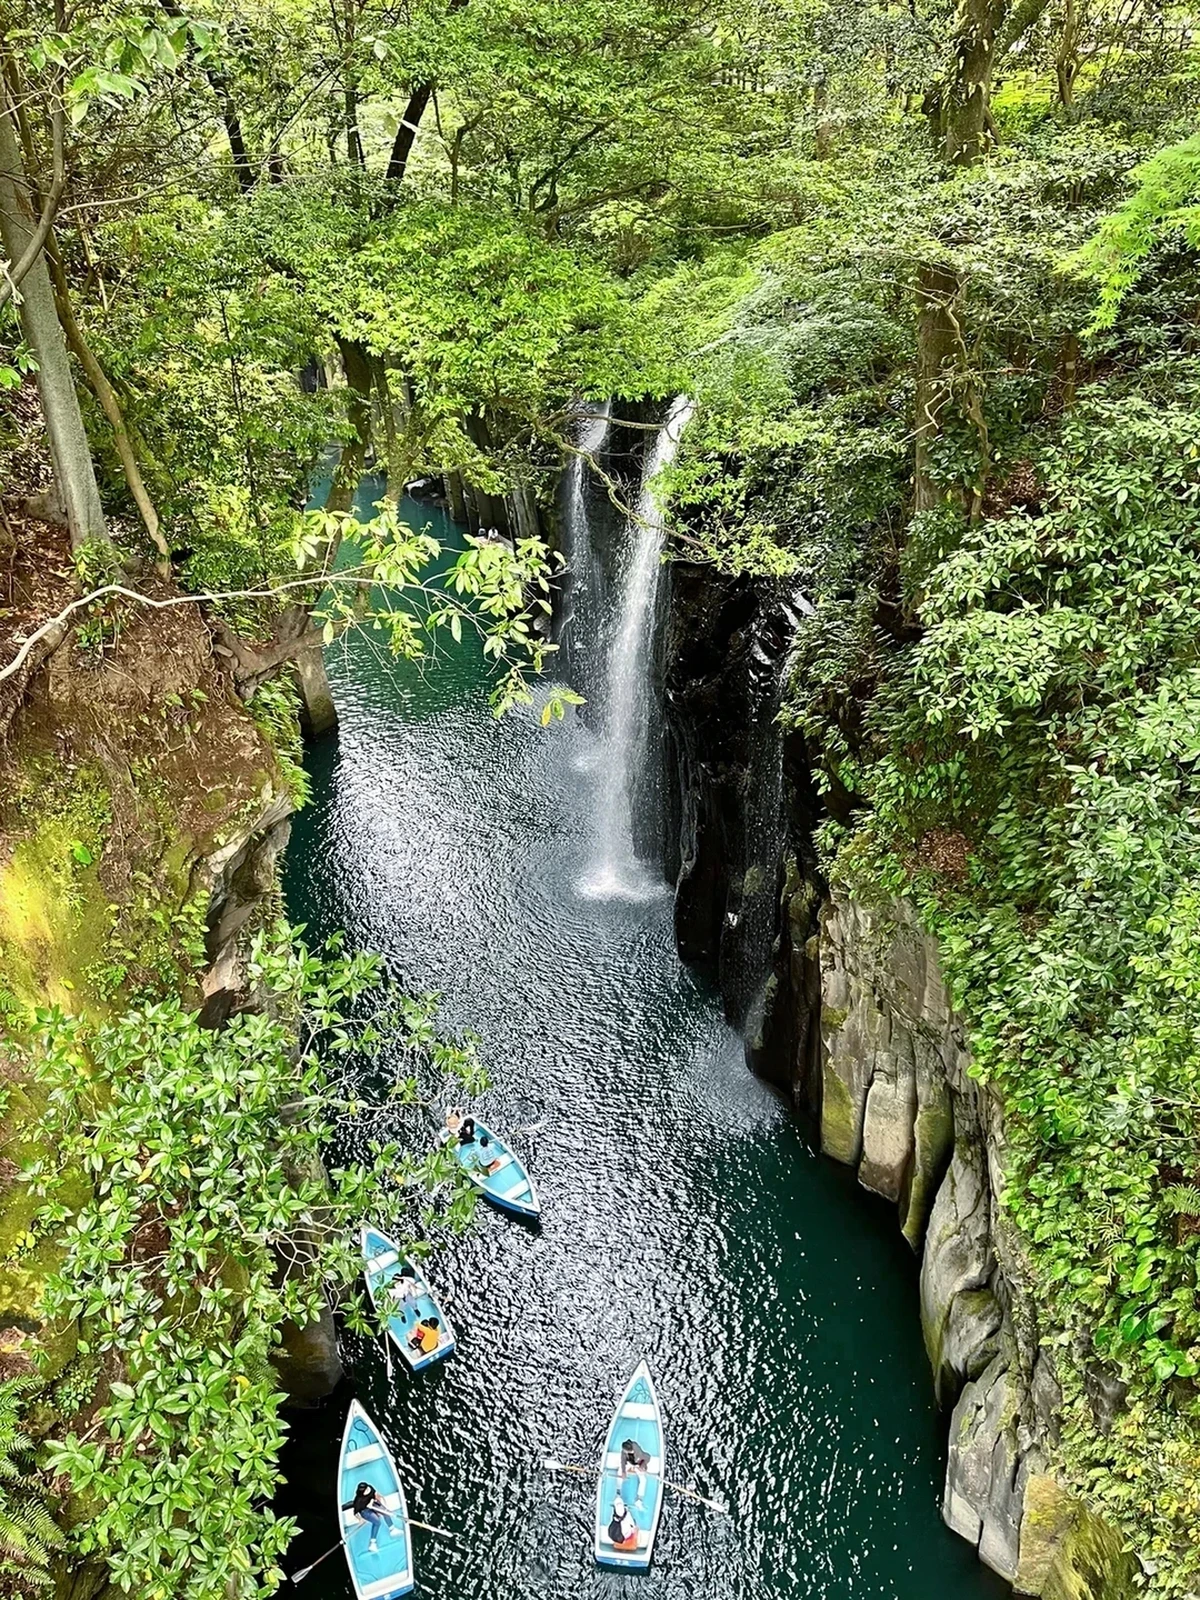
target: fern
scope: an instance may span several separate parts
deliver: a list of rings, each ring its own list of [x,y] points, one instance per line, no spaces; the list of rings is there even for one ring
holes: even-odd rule
[[[65,1538],[50,1514],[43,1491],[33,1471],[33,1444],[22,1427],[23,1399],[38,1385],[33,1379],[14,1379],[0,1384],[0,1593],[31,1594],[52,1588],[49,1566],[51,1555],[65,1547]],[[15,1579],[15,1588],[2,1583],[7,1579]]]
[[[1200,1217],[1200,1189],[1191,1183],[1177,1183],[1165,1188],[1162,1193],[1163,1202],[1174,1214],[1196,1217]]]

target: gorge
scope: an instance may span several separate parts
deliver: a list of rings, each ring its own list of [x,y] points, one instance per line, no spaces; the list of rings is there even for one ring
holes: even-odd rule
[[[310,753],[314,800],[296,819],[284,873],[290,913],[316,933],[344,927],[353,942],[381,950],[410,988],[439,990],[446,1019],[481,1029],[495,1081],[478,1105],[497,1126],[532,1129],[521,1142],[541,1190],[545,1220],[535,1234],[488,1213],[437,1259],[461,1347],[452,1361],[419,1385],[389,1374],[379,1344],[349,1340],[354,1391],[386,1422],[421,1518],[460,1534],[458,1545],[427,1538],[420,1549],[420,1576],[433,1594],[608,1594],[615,1580],[590,1565],[588,1485],[549,1477],[542,1460],[590,1461],[618,1374],[641,1353],[650,1357],[668,1408],[672,1474],[731,1503],[727,1520],[677,1499],[669,1507],[650,1584],[662,1596],[844,1594],[908,1597],[1003,1593],[938,1519],[942,1433],[921,1341],[915,1270],[889,1221],[812,1151],[779,1100],[750,1076],[716,997],[675,959],[669,892],[661,873],[612,830],[602,802],[614,728],[604,714],[605,668],[584,716],[544,731],[531,716],[495,724],[478,696],[481,660],[469,641],[435,676],[381,662],[365,640],[330,653],[340,733]],[[293,1417],[282,1506],[304,1527],[293,1558],[300,1566],[332,1541],[333,1471],[342,1392],[316,1413]],[[615,583],[593,660],[641,623],[646,649],[620,670],[649,677],[653,586]],[[620,571],[626,530],[605,516],[606,491],[593,481],[582,490],[599,526],[572,545]],[[331,1562],[308,1581],[328,1600],[351,1593]],[[614,419],[606,468],[637,485],[620,460],[631,448]],[[607,893],[590,877],[598,852],[620,849]],[[453,539],[437,512],[410,504],[409,515]],[[575,580],[594,595],[600,578],[582,559]],[[631,453],[658,460],[652,436]]]
[[[0,1594],[19,1600],[261,1600],[329,1547],[308,1592],[344,1595],[330,1487],[339,1417],[362,1394],[397,1451],[419,1520],[418,1580],[437,1595],[610,1593],[588,1559],[586,1479],[613,1394],[646,1353],[667,1407],[670,1470],[731,1509],[672,1501],[646,1589],[727,1597],[1030,1593],[1056,1600],[1194,1600],[1200,1589],[1200,493],[1198,19],[1174,0],[405,0],[0,1]],[[427,1259],[462,1336],[455,1359],[411,1386],[397,1377],[361,1297],[363,1216]],[[474,1103],[527,1154],[547,1201],[540,1234],[480,1213],[430,1131],[442,1107]]]

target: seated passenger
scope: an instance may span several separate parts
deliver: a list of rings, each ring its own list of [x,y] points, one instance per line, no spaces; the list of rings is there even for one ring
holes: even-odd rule
[[[431,1354],[438,1349],[440,1341],[440,1319],[435,1315],[420,1320],[408,1340],[409,1347],[421,1354]]]
[[[609,1540],[618,1550],[633,1550],[637,1548],[639,1528],[636,1522],[619,1494],[614,1500],[611,1517],[607,1530]]]
[[[416,1279],[414,1268],[408,1263],[404,1263],[399,1272],[391,1281],[387,1289],[387,1294],[392,1304],[391,1315],[399,1316],[403,1320],[407,1320],[409,1306],[419,1300],[422,1290]]]
[[[485,1178],[498,1168],[501,1163],[494,1146],[488,1135],[482,1134],[478,1138],[474,1145],[471,1155],[475,1169]]]

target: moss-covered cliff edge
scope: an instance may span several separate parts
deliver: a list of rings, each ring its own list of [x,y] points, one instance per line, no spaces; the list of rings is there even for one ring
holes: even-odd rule
[[[1141,1588],[1141,1569],[1124,1533],[1090,1507],[1061,1451],[1062,1368],[1086,1397],[1097,1436],[1118,1426],[1124,1390],[1109,1368],[1064,1340],[1039,1300],[1029,1271],[1028,1246],[1005,1210],[1006,1144],[1001,1103],[972,1073],[967,1029],[952,1003],[937,944],[910,904],[879,891],[866,898],[822,875],[813,833],[837,798],[817,793],[803,740],[774,726],[791,598],[783,587],[676,564],[672,571],[662,674],[672,790],[668,868],[676,883],[676,921],[681,951],[719,985],[731,1017],[745,1022],[751,1062],[812,1116],[824,1153],[855,1168],[863,1185],[896,1204],[899,1224],[921,1261],[921,1314],[937,1397],[948,1412],[949,1448],[942,1514],[1018,1592],[1067,1600],[1125,1600]],[[758,911],[769,901],[766,939]]]
[[[0,1132],[0,1380],[33,1379],[27,1426],[43,1439],[86,1431],[122,1374],[82,1344],[75,1323],[44,1315],[42,1302],[48,1281],[64,1262],[63,1237],[34,1221],[46,1198],[21,1177],[32,1162],[50,1170],[58,1155],[46,1142],[46,1086],[28,1077],[25,1044],[30,1013],[53,1010],[98,1028],[136,1008],[178,1004],[214,1029],[245,1001],[243,963],[249,935],[279,913],[275,859],[286,840],[298,782],[289,747],[288,705],[275,694],[265,711],[240,699],[198,607],[185,603],[152,613],[136,608],[51,637],[19,678],[0,685],[0,1060],[4,1067]],[[62,536],[47,525],[28,530],[12,572],[10,626],[25,630],[57,596],[37,579],[49,565],[65,589],[74,570]],[[283,1385],[299,1398],[327,1392],[341,1372],[327,1315],[302,1332],[291,1326],[275,1360]],[[61,1600],[90,1600],[108,1581],[103,1564],[61,1565],[56,1579]],[[69,1212],[92,1194],[92,1177],[77,1169],[57,1195]]]

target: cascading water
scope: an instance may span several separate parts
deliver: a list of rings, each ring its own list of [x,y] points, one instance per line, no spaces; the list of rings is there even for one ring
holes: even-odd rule
[[[563,553],[567,563],[564,572],[559,636],[560,661],[569,678],[586,684],[588,675],[586,659],[591,635],[590,623],[594,597],[589,591],[596,583],[587,495],[590,461],[603,449],[611,422],[608,403],[586,416],[579,433],[576,453],[571,459],[565,478],[562,509]]]
[[[663,519],[653,494],[654,480],[674,455],[693,408],[689,400],[677,399],[647,458],[635,513],[629,524],[630,541],[611,632],[603,690],[604,710],[603,753],[598,775],[595,859],[580,888],[588,897],[641,899],[660,889],[635,851],[631,791],[646,740],[649,718],[649,655],[664,529]]]

